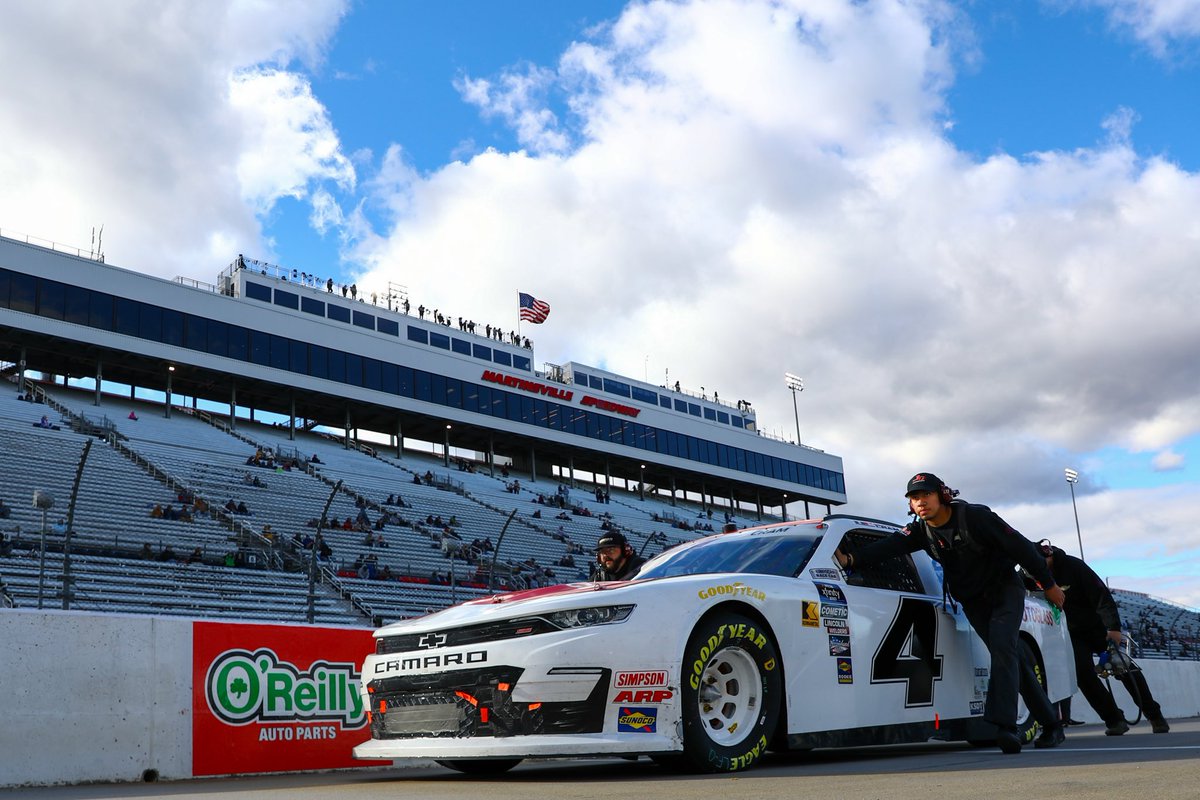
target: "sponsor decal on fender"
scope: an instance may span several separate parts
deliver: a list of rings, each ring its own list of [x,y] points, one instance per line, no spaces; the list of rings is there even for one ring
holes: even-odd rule
[[[813,568],[809,569],[810,578],[818,580],[839,580],[840,576],[837,570],[833,568],[823,567],[818,568]]]
[[[667,683],[667,672],[663,670],[649,670],[647,671],[624,671],[615,673],[614,686],[619,687],[665,687]]]
[[[814,601],[802,600],[802,625],[805,627],[820,627],[819,604]]]
[[[759,601],[766,601],[765,593],[738,582],[736,583],[710,587],[699,591],[697,596],[701,599],[709,599],[715,597],[749,597]]]
[[[848,608],[844,605],[828,604],[822,603],[820,611],[822,618],[847,619],[848,615]]]
[[[853,680],[852,659],[847,657],[840,657],[836,659],[837,673],[837,679],[839,684],[852,684]]]
[[[840,587],[836,585],[818,582],[813,582],[821,596],[822,601],[826,603],[832,603],[845,605],[846,601],[845,597]]]
[[[642,733],[656,733],[657,714],[659,709],[651,707],[623,707],[618,710],[617,726],[618,732],[625,733],[633,732]]]
[[[828,639],[829,651],[830,656],[851,656],[851,646],[849,636],[841,635],[829,634]]]
[[[823,619],[825,629],[827,633],[844,635],[848,635],[848,625],[845,620]]]
[[[637,690],[624,690],[619,692],[612,702],[616,704],[645,703],[660,704],[673,698],[673,691],[669,689],[641,689]]]

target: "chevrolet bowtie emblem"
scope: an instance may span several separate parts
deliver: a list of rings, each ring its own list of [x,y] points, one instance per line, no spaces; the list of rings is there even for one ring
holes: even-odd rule
[[[418,642],[418,647],[425,649],[431,649],[443,646],[448,638],[445,634],[437,633],[429,633],[422,636]]]

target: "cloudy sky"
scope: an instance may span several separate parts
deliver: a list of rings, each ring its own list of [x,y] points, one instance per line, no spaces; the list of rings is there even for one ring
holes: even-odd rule
[[[803,0],[442,2],[218,2],[9,0],[0,38],[0,230],[88,248],[101,225],[107,262],[147,273],[210,280],[239,253],[371,289],[402,283],[415,304],[511,328],[519,289],[552,303],[551,320],[533,329],[537,365],[575,360],[640,378],[751,400],[766,432],[797,436],[785,370],[805,378],[798,402],[802,442],[843,456],[851,511],[901,520],[904,483],[913,471],[934,470],[971,500],[991,504],[1026,534],[1079,551],[1064,467],[1074,467],[1085,556],[1112,585],[1200,605],[1200,0],[1016,0],[1012,3]]]

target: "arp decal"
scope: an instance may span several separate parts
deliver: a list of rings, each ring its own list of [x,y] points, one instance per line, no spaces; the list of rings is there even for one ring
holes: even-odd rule
[[[655,733],[656,729],[658,708],[649,707],[622,707],[618,710],[617,729],[619,733]]]
[[[836,658],[837,680],[839,684],[853,684],[853,679],[852,658]]]
[[[805,627],[820,627],[820,622],[819,605],[816,601],[802,600],[802,625]]]
[[[624,690],[619,692],[612,702],[617,704],[646,703],[661,704],[673,698],[673,691],[668,689],[640,689],[636,690]]]

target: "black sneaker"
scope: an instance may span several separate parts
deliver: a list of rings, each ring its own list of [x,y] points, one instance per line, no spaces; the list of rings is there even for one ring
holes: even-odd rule
[[[1109,736],[1120,736],[1127,732],[1130,728],[1127,722],[1123,719],[1119,719],[1112,722],[1106,723],[1107,727],[1106,726],[1105,734]]]
[[[1065,742],[1065,734],[1062,725],[1055,725],[1054,727],[1045,729],[1041,735],[1034,741],[1034,747],[1040,749],[1053,748]]]
[[[1018,735],[1015,731],[1001,730],[997,732],[996,743],[1004,754],[1016,754],[1021,752],[1022,744]]]
[[[1170,727],[1165,718],[1159,717],[1160,718],[1150,720],[1152,728],[1152,732],[1156,734],[1163,733],[1167,733],[1170,731]]]

